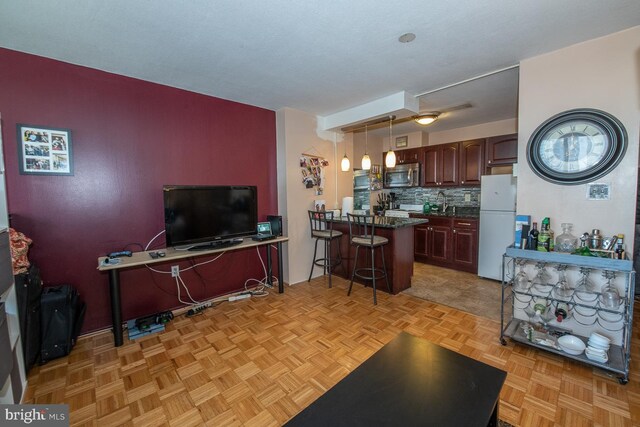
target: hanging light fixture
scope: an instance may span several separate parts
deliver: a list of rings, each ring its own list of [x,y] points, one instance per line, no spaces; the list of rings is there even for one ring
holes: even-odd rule
[[[365,126],[365,153],[363,157],[362,156],[361,166],[363,170],[370,170],[371,168],[371,160],[368,154],[367,155],[368,135],[368,128],[369,127]]]
[[[430,113],[432,114],[422,114],[414,117],[414,121],[419,124],[425,126],[430,124],[434,122],[438,119],[439,115],[440,114],[434,113]]]
[[[391,140],[392,142],[392,118],[390,115],[389,120],[389,150],[387,153],[385,160],[385,164],[387,168],[392,168],[396,166],[396,156],[393,150],[392,149]]]
[[[341,169],[344,173],[350,170],[350,162],[346,152],[346,140],[345,142],[345,148],[344,157],[342,158],[341,165]],[[334,132],[334,141],[337,141],[337,132]]]

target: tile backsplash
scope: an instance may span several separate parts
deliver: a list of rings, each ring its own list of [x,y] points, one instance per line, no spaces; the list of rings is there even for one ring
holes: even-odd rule
[[[398,189],[393,191],[396,195],[397,202],[401,204],[408,204],[421,205],[427,200],[432,204],[436,203],[437,195],[440,190],[446,195],[447,201],[450,206],[467,207],[479,208],[480,204],[480,187],[462,187],[440,188],[428,188],[416,187],[414,188]],[[468,195],[469,201],[465,201],[465,195]],[[384,192],[391,192],[387,190]]]

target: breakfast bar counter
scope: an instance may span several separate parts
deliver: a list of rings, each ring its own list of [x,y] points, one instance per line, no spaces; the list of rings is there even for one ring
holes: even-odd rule
[[[375,217],[376,234],[388,239],[389,243],[383,247],[386,267],[392,294],[396,294],[411,287],[411,279],[413,275],[414,247],[414,226],[427,223],[429,219],[415,218]],[[346,216],[333,219],[333,229],[343,233],[340,243],[340,249],[342,257],[342,264],[334,269],[334,273],[349,280],[351,276],[355,254],[355,248],[349,244],[349,226]],[[367,257],[360,255],[358,262],[358,269],[368,264]],[[380,252],[376,251],[376,266],[383,266]],[[381,283],[377,283],[377,289],[387,292],[386,286],[382,278]],[[337,256],[338,248],[332,247],[333,257]],[[365,281],[366,285],[370,286],[371,281]]]

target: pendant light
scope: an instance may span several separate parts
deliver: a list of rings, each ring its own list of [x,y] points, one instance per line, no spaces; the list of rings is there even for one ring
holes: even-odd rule
[[[369,127],[365,126],[365,153],[363,157],[361,162],[361,166],[363,170],[370,170],[371,168],[371,160],[368,154],[367,155],[368,135],[368,128]]]
[[[345,143],[345,152],[341,162],[341,171],[346,172],[350,170],[350,162],[346,152],[346,140]],[[334,132],[334,141],[337,141],[336,132]]]
[[[390,115],[389,120],[389,150],[387,153],[385,160],[385,164],[387,168],[392,168],[396,166],[396,156],[393,150],[392,149],[391,143],[392,139],[392,118]]]

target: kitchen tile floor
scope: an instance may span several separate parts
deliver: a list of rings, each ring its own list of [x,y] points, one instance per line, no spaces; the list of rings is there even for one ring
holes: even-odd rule
[[[407,289],[403,293],[458,309],[473,314],[499,321],[501,315],[499,302],[501,298],[501,282],[480,278],[475,274],[457,271],[416,262],[414,266],[414,275],[411,288]]]
[[[71,424],[75,426],[133,426],[154,425],[177,426],[280,426],[311,403],[399,333],[405,331],[509,372],[500,398],[500,418],[516,426],[640,426],[640,338],[637,321],[633,337],[633,356],[630,382],[625,387],[602,371],[549,353],[509,342],[506,347],[499,344],[499,322],[403,294],[392,296],[379,291],[377,307],[372,304],[371,289],[356,284],[350,297],[346,296],[347,281],[335,276],[330,290],[325,276],[287,288],[284,294],[271,293],[266,297],[221,304],[191,318],[178,317],[168,324],[167,331],[113,348],[112,334],[105,332],[81,338],[70,355],[34,368],[30,374],[25,403],[67,403],[70,407]]]

